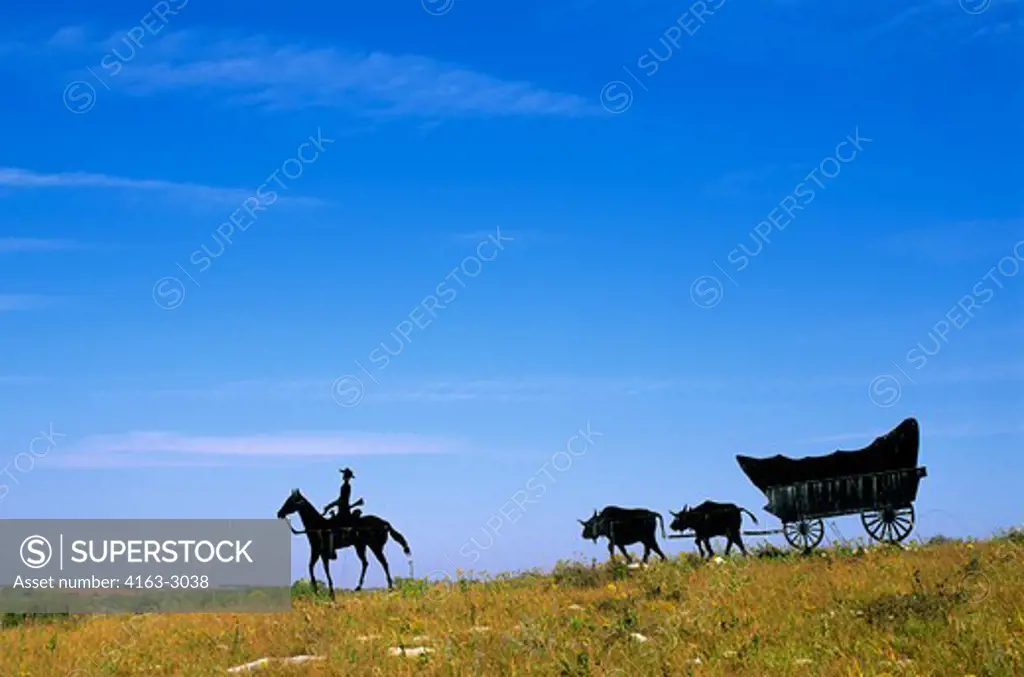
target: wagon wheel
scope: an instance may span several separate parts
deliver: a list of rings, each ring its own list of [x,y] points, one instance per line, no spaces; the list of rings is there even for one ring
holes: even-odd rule
[[[906,539],[913,530],[915,514],[913,506],[899,508],[885,508],[880,510],[868,511],[861,514],[861,519],[865,529],[870,536],[877,541],[891,543],[899,543]]]
[[[809,552],[820,544],[824,536],[824,526],[821,519],[805,520],[783,524],[783,534],[789,544],[795,548],[802,548],[805,552]]]

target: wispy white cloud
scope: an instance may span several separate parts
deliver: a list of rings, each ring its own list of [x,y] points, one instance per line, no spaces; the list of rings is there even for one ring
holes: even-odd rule
[[[972,36],[972,38],[996,37],[1001,37],[1009,35],[1015,31],[1024,29],[1024,19],[1008,19],[1010,20],[1001,21],[984,26],[978,29]]]
[[[80,189],[84,188],[141,191],[163,194],[171,198],[186,201],[212,203],[228,206],[237,206],[253,195],[255,188],[245,189],[217,187],[185,182],[178,182],[155,179],[135,179],[95,173],[78,172],[68,173],[43,173],[21,168],[0,167],[0,187],[23,189]],[[281,196],[280,201],[294,204],[321,205],[322,201],[314,198]]]
[[[999,257],[1011,255],[1014,245],[1024,239],[1024,219],[980,220],[938,224],[894,233],[869,246],[880,254],[916,259],[940,265],[951,265],[980,262],[990,259],[989,263],[994,264]]]
[[[45,239],[35,238],[1,237],[0,242],[0,253],[66,251],[84,248],[84,245],[73,240],[63,239]]]
[[[871,378],[860,375],[825,375],[789,377],[753,376],[748,378],[678,377],[626,377],[620,378],[558,377],[510,378],[501,379],[436,381],[416,387],[370,394],[367,399],[393,402],[432,403],[463,401],[531,401],[656,396],[703,396],[741,394],[760,397],[767,395],[796,395],[843,389],[867,389]],[[913,375],[918,384],[937,387],[1006,382],[1024,382],[1024,364],[1015,362],[954,369],[927,368]]]
[[[806,170],[803,165],[795,164],[782,164],[774,163],[766,166],[729,172],[705,184],[702,189],[706,194],[716,197],[732,197],[756,190],[770,187],[773,179],[780,179],[787,183],[792,177],[788,176],[787,172]]]
[[[559,239],[559,235],[531,229],[508,229],[502,226],[485,229],[451,233],[441,236],[443,243],[462,247],[475,245],[494,237],[500,231],[500,236],[514,239],[517,247],[524,244],[549,243]]]
[[[352,456],[446,454],[459,453],[463,448],[460,442],[448,439],[410,434],[341,433],[323,432],[295,432],[262,435],[218,436],[191,435],[173,432],[151,432],[89,436],[63,447],[60,454],[53,454],[47,461],[63,467],[131,467],[161,465],[187,466],[216,464],[235,465],[254,460],[341,459]]]
[[[957,38],[969,39],[1008,32],[1021,25],[1017,16],[1019,0],[996,0],[982,11],[972,14],[965,11],[962,0],[926,0],[915,4],[905,5],[883,3],[888,15],[873,24],[864,36],[871,40],[891,37],[895,33],[904,33],[908,36],[926,38],[930,40]],[[980,8],[982,3],[977,0],[969,4],[974,8]]]
[[[83,26],[75,25],[69,25],[58,29],[47,41],[48,46],[59,48],[65,48],[82,46],[87,40],[87,31]]]
[[[19,294],[0,294],[0,311],[34,310],[49,307],[57,303],[60,300],[56,297],[41,295]]]
[[[499,402],[561,400],[585,397],[589,398],[624,397],[679,391],[682,385],[679,381],[636,378],[611,379],[560,377],[543,378],[503,379],[431,382],[417,388],[398,391],[383,392],[378,396],[379,400],[396,402],[434,403],[465,401],[495,401]],[[706,382],[692,382],[691,387],[695,389],[725,385]]]
[[[263,37],[217,39],[209,34],[180,32],[161,39],[162,51],[123,68],[116,77],[138,96],[177,91],[226,92],[233,103],[272,108],[322,107],[343,108],[360,115],[434,117],[491,116],[579,116],[600,113],[596,103],[577,95],[549,90],[524,80],[508,80],[423,56],[369,52],[353,52],[333,47],[275,43]],[[172,55],[166,45],[176,46]]]
[[[330,397],[331,379],[318,379],[313,378],[287,380],[251,379],[232,381],[214,385],[189,387],[160,388],[146,391],[132,391],[133,396],[148,395],[148,396],[192,399],[231,400],[250,398],[265,399],[281,398],[286,399],[307,399],[313,396]],[[116,396],[124,392],[116,389],[108,389],[93,393],[102,396]]]
[[[867,396],[868,385],[876,374],[866,371],[861,374],[848,374],[776,377],[752,375],[748,378],[695,376],[691,378],[630,376],[619,377],[553,376],[526,376],[511,378],[426,380],[416,384],[395,387],[367,393],[366,402],[424,404],[456,402],[537,402],[645,397],[696,396],[798,396],[838,390],[859,390]],[[110,387],[92,394],[105,399],[131,397],[182,398],[223,402],[243,400],[330,400],[333,379],[309,378],[287,380],[255,379],[186,387],[134,389]],[[911,375],[919,386],[946,387],[981,385],[1003,382],[1024,382],[1024,363],[1011,362],[947,369],[929,366]]]
[[[974,438],[1000,436],[1016,436],[1024,434],[1024,424],[997,424],[971,422],[957,424],[932,427],[922,422],[922,435],[929,439],[952,438]],[[878,437],[888,431],[880,430],[864,431],[828,435],[802,439],[793,444],[798,445],[822,445],[837,444],[844,445],[844,449],[857,449],[865,447]]]
[[[31,376],[6,375],[0,375],[0,385],[7,386],[14,386],[31,385],[49,382],[53,379],[46,377]]]

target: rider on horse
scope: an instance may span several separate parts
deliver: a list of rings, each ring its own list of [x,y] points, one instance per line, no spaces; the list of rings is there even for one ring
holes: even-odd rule
[[[332,519],[341,529],[332,533],[335,543],[343,541],[343,529],[348,528],[361,516],[361,510],[351,510],[365,504],[361,498],[354,503],[350,503],[352,489],[349,481],[354,478],[354,473],[348,468],[338,470],[342,475],[342,483],[338,499],[326,505],[322,511],[325,516],[332,508],[336,508],[337,512]],[[332,559],[336,558],[336,553],[332,553]]]

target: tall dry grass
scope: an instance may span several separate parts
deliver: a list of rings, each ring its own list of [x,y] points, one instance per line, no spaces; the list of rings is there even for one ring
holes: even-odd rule
[[[644,569],[562,562],[551,575],[527,575],[480,582],[463,580],[453,585],[406,580],[393,592],[341,593],[336,604],[298,592],[293,611],[281,614],[150,615],[129,617],[81,617],[50,622],[31,619],[4,630],[0,644],[0,674],[30,677],[78,675],[224,675],[226,668],[267,656],[322,655],[325,660],[301,665],[268,667],[260,673],[268,675],[772,675],[958,675],[997,676],[1024,675],[1024,542],[1018,534],[977,543],[947,542],[909,547],[835,548],[804,556],[763,549],[757,556],[702,563],[688,555]],[[427,647],[432,651],[417,657],[390,654],[399,647]]]

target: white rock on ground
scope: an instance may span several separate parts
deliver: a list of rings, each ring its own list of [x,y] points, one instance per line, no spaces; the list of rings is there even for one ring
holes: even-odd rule
[[[631,637],[635,640],[639,642],[645,642],[649,641],[647,637],[639,633],[633,632],[635,633],[631,633]]]
[[[394,647],[389,649],[389,655],[396,656],[416,657],[433,652],[433,649],[428,647]]]
[[[299,664],[312,661],[325,660],[323,656],[302,655],[300,656],[281,658],[277,658],[265,657],[249,663],[233,667],[227,669],[227,673],[233,673],[250,672],[263,669],[267,667],[272,663]]]

